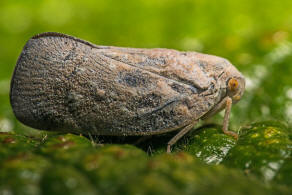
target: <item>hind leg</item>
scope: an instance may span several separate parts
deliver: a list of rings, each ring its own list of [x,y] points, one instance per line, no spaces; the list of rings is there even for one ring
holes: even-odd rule
[[[191,130],[198,122],[199,121],[195,121],[190,124],[186,126],[180,131],[168,142],[167,147],[167,153],[170,153],[171,151],[171,146],[175,144],[178,140]]]

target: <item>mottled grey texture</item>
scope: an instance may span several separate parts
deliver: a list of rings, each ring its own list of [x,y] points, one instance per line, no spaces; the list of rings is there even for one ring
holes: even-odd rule
[[[10,99],[13,110],[17,118],[26,125],[39,129],[52,130],[79,133],[90,133],[100,135],[147,135],[158,134],[178,129],[206,116],[227,94],[227,82],[231,77],[235,77],[244,82],[243,76],[225,59],[219,57],[193,52],[181,52],[169,49],[141,49],[99,46],[90,43],[70,36],[56,33],[44,33],[34,37],[27,42],[18,60],[11,83]]]

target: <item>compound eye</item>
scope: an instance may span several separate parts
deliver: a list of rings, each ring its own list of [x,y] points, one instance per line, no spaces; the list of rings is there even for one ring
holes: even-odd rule
[[[228,82],[228,89],[231,91],[236,91],[238,88],[238,84],[239,86],[238,81],[238,80],[234,78],[231,78]]]

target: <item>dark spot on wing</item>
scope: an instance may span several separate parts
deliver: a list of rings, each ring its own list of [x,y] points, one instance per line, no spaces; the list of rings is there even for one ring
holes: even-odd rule
[[[121,78],[120,82],[123,83],[124,83],[128,86],[133,87],[146,87],[149,82],[149,79],[146,74],[144,74],[140,71],[135,71],[133,72],[122,72],[120,78]]]
[[[130,74],[126,74],[123,79],[127,85],[134,87],[137,87],[138,83],[141,82],[141,79],[134,75]]]

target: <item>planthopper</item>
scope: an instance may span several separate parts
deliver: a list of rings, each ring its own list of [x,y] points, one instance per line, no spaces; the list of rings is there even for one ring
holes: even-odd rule
[[[219,57],[195,52],[182,52],[170,49],[142,49],[95,45],[86,41],[64,34],[49,32],[33,36],[25,45],[17,62],[11,82],[10,99],[14,113],[18,120],[26,125],[39,129],[65,132],[101,135],[122,136],[132,136],[136,135],[143,136],[159,134],[174,131],[179,131],[168,143],[166,152],[170,152],[172,145],[195,126],[199,120],[205,120],[225,108],[225,114],[223,124],[223,132],[237,138],[237,134],[228,130],[229,116],[232,105],[240,100],[245,88],[245,80],[242,74],[227,60]]]

